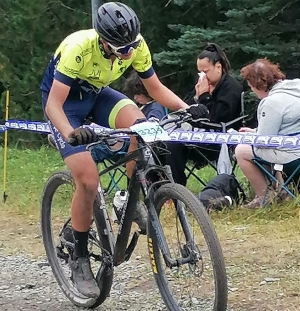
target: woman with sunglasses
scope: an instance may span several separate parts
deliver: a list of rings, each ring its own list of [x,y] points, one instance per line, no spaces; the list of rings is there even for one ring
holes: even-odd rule
[[[124,4],[117,2],[109,2],[100,6],[95,17],[94,29],[78,31],[65,38],[59,46],[47,66],[41,85],[43,110],[50,126],[57,147],[64,161],[75,180],[76,188],[71,206],[71,219],[75,244],[75,252],[70,264],[72,272],[72,279],[79,292],[88,297],[98,297],[100,291],[91,271],[87,248],[88,234],[92,216],[92,208],[99,181],[96,164],[84,145],[97,140],[97,136],[92,130],[80,127],[88,115],[92,121],[103,126],[113,128],[126,128],[132,125],[139,119],[145,118],[143,114],[134,102],[121,93],[108,86],[117,79],[131,66],[137,71],[149,95],[164,106],[172,110],[176,110],[189,107],[182,100],[160,82],[152,66],[151,55],[144,39],[140,33],[140,22],[134,11]],[[129,163],[127,167],[127,174],[130,178],[134,163]],[[142,232],[146,230],[146,225],[145,221],[138,224]],[[133,139],[129,147],[129,152],[137,147]],[[71,139],[80,145],[74,147],[67,143]]]

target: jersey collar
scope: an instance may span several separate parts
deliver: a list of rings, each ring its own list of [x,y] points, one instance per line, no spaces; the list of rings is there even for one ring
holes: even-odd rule
[[[110,59],[111,56],[115,54],[112,53],[108,54],[104,49],[102,42],[100,41],[100,37],[98,40],[99,49],[104,58],[109,59]]]

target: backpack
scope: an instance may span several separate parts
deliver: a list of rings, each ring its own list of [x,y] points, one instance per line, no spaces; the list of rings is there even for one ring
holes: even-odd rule
[[[244,192],[236,178],[233,174],[219,174],[210,180],[204,188],[199,194],[199,199],[207,209],[211,208],[212,209],[221,210],[225,206],[231,205],[231,201],[235,201],[238,204],[241,200],[245,200],[246,196]],[[229,196],[231,200],[228,199]]]

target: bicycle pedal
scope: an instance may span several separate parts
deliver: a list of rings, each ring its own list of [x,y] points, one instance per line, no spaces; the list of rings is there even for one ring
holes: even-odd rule
[[[57,257],[63,260],[67,263],[68,263],[69,258],[70,254],[68,254],[63,251],[63,247],[62,246],[58,246],[57,245],[56,250]]]

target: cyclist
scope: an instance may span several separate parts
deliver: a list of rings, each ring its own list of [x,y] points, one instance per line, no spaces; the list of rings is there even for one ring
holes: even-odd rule
[[[45,71],[41,85],[43,109],[50,126],[57,147],[65,163],[73,176],[76,187],[71,206],[71,216],[75,247],[74,255],[70,259],[70,265],[72,273],[72,281],[79,292],[86,296],[91,298],[99,296],[100,292],[91,270],[87,248],[88,236],[92,215],[92,207],[99,181],[96,164],[84,145],[98,140],[97,136],[92,130],[80,127],[88,115],[92,116],[92,121],[100,125],[113,128],[125,128],[131,126],[139,119],[144,118],[143,114],[134,102],[121,93],[109,87],[110,83],[119,78],[128,67],[132,66],[138,73],[150,96],[165,107],[175,110],[189,107],[182,100],[160,82],[152,66],[151,55],[144,39],[140,33],[140,23],[138,17],[130,7],[118,2],[109,2],[100,6],[96,15],[94,29],[78,31],[70,35],[63,40],[52,57]],[[130,177],[134,165],[133,161],[126,166],[128,178]],[[129,151],[135,150],[136,146],[135,140],[131,139]],[[75,140],[80,146],[72,146],[67,143],[71,139]]]

